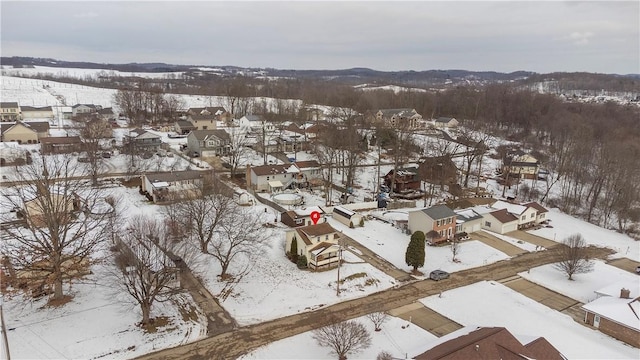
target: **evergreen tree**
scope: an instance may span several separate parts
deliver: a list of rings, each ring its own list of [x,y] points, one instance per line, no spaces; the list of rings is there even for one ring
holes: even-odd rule
[[[292,262],[297,263],[298,259],[298,255],[297,238],[294,237],[292,240],[290,248],[290,258]]]
[[[412,266],[414,271],[416,271],[418,267],[424,266],[425,258],[425,234],[421,231],[417,231],[412,234],[411,239],[406,251],[405,260],[407,265]]]

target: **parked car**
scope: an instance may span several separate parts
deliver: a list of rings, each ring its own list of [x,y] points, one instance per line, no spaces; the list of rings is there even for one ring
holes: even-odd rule
[[[448,272],[441,270],[435,270],[430,273],[430,279],[437,281],[449,278],[450,274]]]
[[[637,266],[636,269],[636,273],[639,274],[640,274],[640,266]]]
[[[79,157],[77,161],[83,163],[87,163],[89,162],[89,158],[87,157]]]
[[[111,158],[111,153],[107,151],[106,151],[102,153],[102,157],[105,158]]]

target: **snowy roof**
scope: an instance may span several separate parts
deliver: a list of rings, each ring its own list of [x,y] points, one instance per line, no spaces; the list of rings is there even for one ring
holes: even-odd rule
[[[155,188],[163,188],[168,187],[171,185],[167,182],[161,181],[156,182],[152,183],[152,186]]]
[[[271,188],[274,188],[283,187],[283,185],[281,181],[269,181],[268,183]]]
[[[622,288],[630,290],[630,297],[633,298],[640,296],[640,283],[637,281],[619,281],[599,289],[594,292],[600,296],[620,297],[620,291]]]
[[[344,217],[349,218],[356,214],[355,212],[345,208],[343,207],[337,206],[333,208],[333,213],[336,213]]]
[[[472,209],[463,209],[459,210],[455,210],[454,212],[456,213],[457,217],[457,222],[463,223],[464,222],[470,221],[483,218],[481,217],[483,216],[476,212]]]
[[[301,171],[294,165],[292,165],[288,168],[287,168],[286,172],[289,173],[298,173]]]
[[[511,214],[520,215],[526,211],[527,207],[498,200],[491,207],[498,210],[505,209]]]
[[[297,216],[310,216],[311,213],[315,211],[321,214],[325,214],[324,213],[323,209],[318,206],[309,206],[309,207],[298,209],[293,210]]]
[[[326,251],[327,252],[336,252],[340,249],[339,245],[326,242],[321,242],[317,244],[316,244],[311,252],[312,255],[317,256]]]
[[[631,299],[621,298],[618,296],[604,296],[582,306],[582,308],[588,311],[630,328],[640,331],[640,320],[639,316],[640,312],[640,299]]]

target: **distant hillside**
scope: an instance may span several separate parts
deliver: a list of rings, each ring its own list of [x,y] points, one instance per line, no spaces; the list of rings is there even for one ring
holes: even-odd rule
[[[482,86],[494,83],[515,83],[528,89],[540,89],[541,85],[546,89],[553,90],[544,92],[564,93],[574,90],[581,90],[627,92],[640,92],[640,74],[623,75],[583,73],[562,73],[540,74],[528,71],[519,71],[508,73],[489,71],[471,71],[455,69],[448,70],[406,71],[380,71],[367,68],[357,68],[333,70],[294,70],[267,68],[245,68],[234,66],[190,65],[178,65],[162,63],[140,63],[118,64],[83,62],[74,62],[45,58],[21,57],[1,57],[0,62],[3,66],[24,67],[43,66],[65,68],[103,69],[126,72],[186,72],[192,78],[205,80],[221,76],[226,77],[240,75],[251,77],[262,77],[318,80],[350,85],[366,84],[371,87],[391,85],[420,88],[440,88],[471,85],[472,86]]]

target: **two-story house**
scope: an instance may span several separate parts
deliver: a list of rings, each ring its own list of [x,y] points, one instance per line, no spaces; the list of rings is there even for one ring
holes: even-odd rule
[[[378,110],[375,114],[376,121],[384,123],[389,126],[396,128],[414,129],[419,127],[422,117],[415,109],[405,108],[401,108],[399,109],[384,109]]]
[[[216,130],[192,130],[187,137],[187,144],[190,154],[197,154],[201,156],[224,156],[230,153],[231,139],[228,133],[222,129]]]
[[[537,224],[537,215],[538,211],[536,208],[528,206],[520,205],[498,200],[491,205],[492,208],[498,210],[506,209],[509,213],[518,218],[518,224],[517,229],[523,229],[528,228]]]
[[[313,186],[319,183],[322,175],[320,164],[314,160],[302,161],[290,164],[274,165],[267,165],[252,167],[247,167],[247,172],[246,176],[248,188],[258,191],[266,191],[271,192],[277,189],[285,189],[290,187],[297,188],[301,188]]]
[[[504,173],[508,173],[510,177],[514,177],[526,179],[533,179],[537,178],[539,170],[539,161],[531,155],[525,154],[523,155],[515,156],[505,159],[505,162],[503,170]]]
[[[390,188],[393,180],[394,180],[394,188],[393,187],[392,192],[399,193],[409,190],[419,190],[421,187],[421,180],[418,174],[418,166],[410,167],[399,169],[395,176],[395,180],[394,177],[394,169],[390,170],[384,177],[384,184]]]
[[[153,153],[157,151],[161,148],[162,144],[161,138],[160,136],[145,130],[141,129],[134,129],[129,131],[129,132],[125,138],[125,149],[134,153]]]
[[[21,110],[18,102],[0,102],[0,121],[16,121],[21,120]]]
[[[456,231],[456,220],[457,216],[455,212],[445,205],[436,205],[429,208],[422,209],[409,212],[408,227],[411,233],[418,231],[424,232],[430,245],[434,245],[454,238]]]
[[[297,256],[306,256],[308,267],[313,270],[327,269],[339,265],[339,255],[340,247],[339,243],[340,237],[340,233],[329,224],[325,222],[314,225],[299,227],[286,232],[286,244],[285,249],[289,254],[292,250],[292,243],[296,242]]]
[[[191,115],[191,114],[187,116],[187,120],[194,126],[196,130],[213,130],[217,129],[217,121],[213,115],[205,114],[197,114]]]

